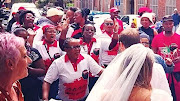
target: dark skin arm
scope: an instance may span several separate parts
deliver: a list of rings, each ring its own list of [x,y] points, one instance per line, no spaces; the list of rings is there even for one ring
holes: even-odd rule
[[[64,39],[65,40],[66,39],[66,35],[68,30],[70,20],[69,19],[68,17],[66,20],[62,25],[62,30],[61,34],[60,39]]]
[[[42,59],[42,58],[34,62],[35,67],[39,67],[37,68],[28,67],[28,71],[30,75],[37,76],[38,77],[46,75],[45,74],[45,65],[43,60]]]
[[[42,87],[42,94],[43,100],[47,100],[48,101],[48,99],[50,87],[51,84],[45,81],[44,80]]]
[[[59,45],[62,51],[63,50],[64,51],[63,45],[65,38],[66,40],[66,35],[69,27],[69,23],[70,21],[68,17],[64,23],[63,22],[61,34],[59,40],[60,40],[59,43],[60,41]]]
[[[112,40],[109,46],[109,50],[113,49],[116,45],[118,41],[118,26],[115,22],[115,26],[113,30],[114,30],[114,31],[113,35]]]

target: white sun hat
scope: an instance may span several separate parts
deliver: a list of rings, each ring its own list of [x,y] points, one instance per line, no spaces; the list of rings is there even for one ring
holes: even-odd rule
[[[61,10],[56,9],[58,8],[51,8],[47,11],[47,15],[45,16],[50,17],[57,15],[63,15],[65,13]]]
[[[152,24],[154,24],[153,21],[153,13],[144,13],[141,17],[141,19],[145,17],[149,19]]]

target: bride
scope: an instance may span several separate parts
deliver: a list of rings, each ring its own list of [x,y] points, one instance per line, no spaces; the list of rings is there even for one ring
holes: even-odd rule
[[[128,48],[120,54],[116,56],[116,57],[109,65],[100,77],[90,93],[86,100],[87,101],[171,101],[173,100],[171,96],[166,92],[162,90],[158,89],[154,89],[152,88],[150,83],[152,75],[152,70],[153,66],[158,66],[160,65],[154,63],[154,53],[149,49],[140,44],[135,44]]]

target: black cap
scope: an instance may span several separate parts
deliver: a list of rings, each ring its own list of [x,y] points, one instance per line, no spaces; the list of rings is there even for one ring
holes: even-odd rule
[[[173,19],[171,15],[167,15],[163,17],[162,21],[164,22],[169,21],[173,21]]]

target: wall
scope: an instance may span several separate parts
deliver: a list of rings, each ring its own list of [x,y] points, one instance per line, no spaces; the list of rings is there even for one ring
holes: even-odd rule
[[[158,5],[159,3],[158,8],[158,16],[157,16],[160,21],[162,18],[165,14],[165,10],[166,0],[159,0]]]

